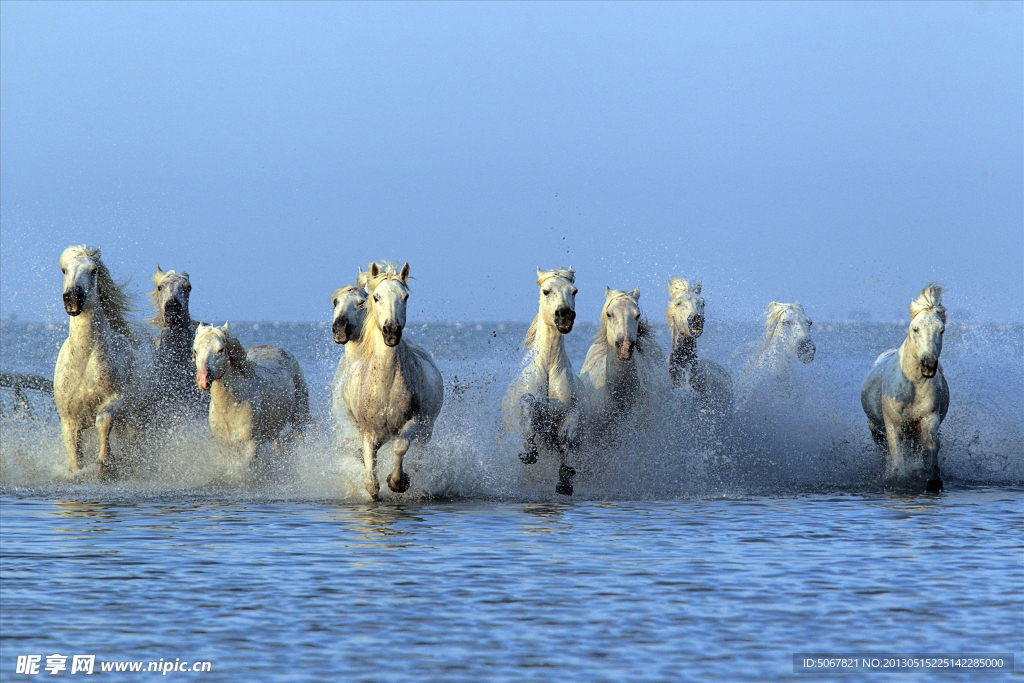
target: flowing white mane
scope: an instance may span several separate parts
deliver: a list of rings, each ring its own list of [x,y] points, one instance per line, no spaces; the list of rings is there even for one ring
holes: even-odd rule
[[[538,274],[537,285],[540,286],[545,282],[556,277],[567,280],[570,284],[574,284],[575,270],[570,266],[565,269],[555,269],[547,271],[541,271],[538,267],[537,276]],[[529,328],[523,343],[524,348],[530,348],[535,341],[541,313],[538,311]]]
[[[346,285],[334,291],[331,296],[331,300],[332,302],[343,294],[354,291],[359,291],[365,289],[361,286],[357,285]]]
[[[920,293],[917,299],[913,300],[909,306],[911,321],[918,315],[929,310],[934,310],[942,322],[946,323],[946,308],[941,304],[942,287],[933,283],[926,286]]]
[[[680,276],[671,278],[668,283],[668,291],[670,298],[675,299],[689,292],[699,295],[703,284],[699,281],[696,285],[692,285],[688,279]]]
[[[127,283],[118,283],[114,281],[108,269],[101,259],[101,250],[97,247],[89,247],[85,245],[68,246],[60,256],[59,265],[63,269],[70,260],[82,258],[92,261],[96,268],[97,299],[112,329],[131,340],[136,342],[136,337],[127,318],[127,314],[133,310],[131,306],[130,298],[126,291]]]

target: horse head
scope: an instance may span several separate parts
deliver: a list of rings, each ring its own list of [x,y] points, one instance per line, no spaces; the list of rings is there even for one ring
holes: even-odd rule
[[[572,330],[576,316],[575,309],[575,296],[578,291],[574,284],[574,271],[571,266],[567,269],[559,269],[548,271],[542,271],[538,266],[537,271],[537,283],[540,288],[539,306],[540,310],[540,317],[544,323],[555,328],[562,334],[568,334]]]
[[[677,336],[699,338],[702,334],[705,321],[704,309],[705,301],[701,295],[702,283],[699,282],[694,286],[684,277],[675,277],[668,282],[668,290],[670,298],[666,314],[674,342]]]
[[[384,343],[391,348],[400,344],[406,321],[406,310],[409,294],[408,283],[410,267],[407,262],[399,272],[393,264],[385,263],[383,266],[375,262],[370,265],[367,280],[367,324],[373,324],[381,333]]]
[[[922,377],[934,378],[938,367],[938,359],[941,353],[946,320],[945,309],[941,302],[942,289],[938,285],[930,284],[922,290],[918,298],[911,302],[910,307],[911,320],[908,331],[907,341],[914,355],[919,360]]]
[[[779,303],[774,301],[769,303],[766,312],[766,341],[777,349],[786,352],[791,352],[802,362],[806,364],[813,362],[816,351],[816,346],[810,336],[810,329],[813,324],[812,320],[806,315],[800,302],[790,303]]]
[[[332,333],[335,344],[345,344],[350,341],[358,341],[366,313],[365,307],[367,296],[366,290],[359,286],[349,285],[336,290],[332,296],[333,317],[332,326]]]
[[[641,314],[638,304],[640,293],[639,286],[630,292],[619,290],[612,290],[606,286],[606,300],[602,310],[601,326],[598,333],[605,343],[616,350],[619,360],[624,361],[630,360],[636,347],[640,324]]]
[[[155,311],[153,322],[159,324],[160,322],[169,327],[179,327],[190,323],[189,302],[191,287],[189,276],[185,270],[178,274],[175,270],[163,271],[158,264],[156,272],[151,278],[154,284],[154,288],[150,295]]]

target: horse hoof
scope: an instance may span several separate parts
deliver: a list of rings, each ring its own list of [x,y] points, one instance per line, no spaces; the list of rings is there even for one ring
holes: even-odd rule
[[[941,479],[937,478],[933,478],[928,480],[926,487],[926,491],[930,493],[935,493],[943,491],[943,484]]]
[[[558,495],[572,496],[574,491],[572,482],[572,478],[576,473],[574,469],[568,466],[562,465],[559,470],[559,481],[555,489]]]
[[[379,486],[374,482],[372,483],[366,483],[365,488],[370,497],[371,500],[376,502],[380,500],[379,493]]]
[[[399,493],[403,493],[407,491],[410,485],[410,478],[403,470],[397,482],[393,480],[393,475],[389,474],[386,479],[389,489],[394,492]]]

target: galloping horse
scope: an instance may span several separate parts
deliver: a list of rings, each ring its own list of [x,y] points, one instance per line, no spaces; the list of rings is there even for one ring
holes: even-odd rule
[[[135,436],[142,424],[151,389],[153,356],[152,342],[144,327],[128,322],[129,300],[123,285],[116,284],[101,258],[100,249],[83,246],[68,246],[61,255],[59,262],[63,277],[63,305],[69,317],[69,334],[62,346],[56,363],[53,384],[55,402],[61,421],[63,439],[72,472],[81,468],[81,433],[94,425],[99,435],[98,457],[101,473],[108,476],[112,471],[110,437],[113,430],[128,438]]]
[[[172,423],[180,420],[197,418],[208,414],[209,397],[198,389],[194,380],[195,368],[192,356],[192,349],[196,330],[199,324],[190,317],[189,302],[192,286],[187,272],[163,271],[158,264],[156,272],[152,277],[154,288],[149,296],[155,313],[147,322],[158,331],[155,342],[154,406],[158,415]]]
[[[256,346],[246,350],[225,324],[221,327],[199,324],[193,346],[196,370],[196,383],[201,390],[210,392],[209,423],[214,437],[223,454],[241,458],[246,466],[253,463],[263,445],[272,443],[276,453],[280,451],[280,439],[285,426],[290,424],[293,434],[300,435],[310,422],[307,387],[301,367],[293,355],[282,349],[271,346]]]
[[[907,475],[917,475],[923,468],[928,472],[927,491],[942,491],[938,460],[940,444],[938,430],[949,408],[949,389],[939,362],[946,321],[945,309],[941,302],[941,287],[930,283],[910,305],[910,322],[907,336],[899,348],[886,351],[878,357],[863,384],[861,395],[862,406],[867,416],[869,429],[880,448],[888,445],[887,478],[893,479]],[[916,462],[907,463],[907,452],[917,450],[921,456]]]
[[[395,468],[386,478],[389,488],[398,494],[409,490],[410,479],[403,469],[403,459],[413,441],[427,442],[444,400],[443,379],[430,356],[424,349],[403,339],[408,296],[409,263],[398,271],[394,264],[385,261],[383,265],[371,263],[366,282],[365,313],[358,350],[358,362],[352,366],[343,390],[347,414],[362,436],[366,490],[375,501],[380,490],[376,474],[376,458],[379,447],[394,438]]]
[[[574,308],[577,288],[573,285],[575,274],[573,268],[544,271],[537,267],[537,283],[540,288],[539,309],[526,335],[524,365],[520,375],[511,385],[503,401],[504,424],[507,430],[521,429],[525,440],[524,449],[518,457],[526,464],[537,463],[540,445],[555,450],[559,456],[559,479],[555,492],[564,495],[572,495],[575,470],[568,465],[568,453],[579,444],[583,393],[582,384],[573,371],[565,349],[563,335],[571,333],[576,315]]]
[[[732,378],[724,367],[710,360],[697,357],[697,339],[702,335],[705,322],[705,299],[701,296],[702,282],[692,285],[685,277],[674,277],[668,283],[669,300],[666,315],[670,330],[672,346],[668,362],[673,385],[677,387],[688,386],[693,390],[702,409],[716,416],[725,416],[731,412],[733,400],[733,385]]]
[[[579,375],[586,393],[585,411],[587,418],[588,432],[603,435],[627,424],[630,417],[650,415],[654,404],[668,384],[665,369],[665,355],[655,339],[650,325],[642,315],[639,306],[640,291],[638,287],[631,291],[613,290],[606,287],[605,302],[601,311],[599,327],[588,352]]]

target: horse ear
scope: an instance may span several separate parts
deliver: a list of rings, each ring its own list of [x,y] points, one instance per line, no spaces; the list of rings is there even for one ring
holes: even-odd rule
[[[163,276],[164,272],[161,268],[159,264],[157,264],[157,268],[156,275],[159,276]]]
[[[605,295],[606,299],[609,298],[611,290],[610,289],[606,284]]]
[[[700,295],[702,287],[702,282],[698,282],[695,287],[694,289],[694,293],[698,295]]]
[[[536,268],[537,279],[538,281],[538,285],[540,284],[540,280],[543,274],[543,272],[539,265]]]
[[[371,263],[369,273],[371,278],[376,278],[380,275],[380,270],[377,263]]]
[[[638,302],[640,297],[640,289],[637,285],[637,287],[635,287],[631,294],[631,295],[634,300],[634,301]]]
[[[224,325],[223,325],[221,329],[225,332],[228,332],[229,330],[229,323],[227,320]]]
[[[410,271],[410,267],[408,262],[406,262],[401,270],[400,275],[399,274],[400,279],[403,283],[407,283],[409,276]]]

